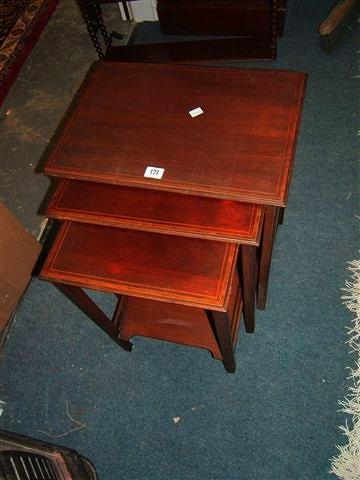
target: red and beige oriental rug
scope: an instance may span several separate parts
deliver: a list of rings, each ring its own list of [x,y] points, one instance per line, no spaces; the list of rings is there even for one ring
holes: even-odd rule
[[[4,99],[27,57],[35,44],[47,22],[54,10],[59,0],[0,0],[0,106]]]

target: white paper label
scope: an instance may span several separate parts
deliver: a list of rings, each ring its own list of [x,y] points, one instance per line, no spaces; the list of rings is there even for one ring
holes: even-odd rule
[[[189,113],[191,117],[195,117],[204,113],[202,109],[200,108],[202,107],[198,107],[190,111],[189,112]]]
[[[165,170],[164,168],[149,166],[147,166],[144,175],[144,177],[159,179],[161,179],[163,176]]]

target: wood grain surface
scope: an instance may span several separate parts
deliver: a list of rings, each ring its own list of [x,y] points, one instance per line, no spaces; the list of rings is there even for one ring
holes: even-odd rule
[[[47,161],[45,172],[49,175],[186,193],[280,206],[286,205],[306,80],[304,73],[273,70],[178,66],[104,62],[99,65],[74,113],[68,122]],[[147,166],[164,168],[164,173],[161,179],[143,177]],[[189,111],[200,106],[205,113],[194,118],[189,115]]]
[[[260,240],[263,212],[263,208],[258,205],[219,199],[177,194],[168,192],[64,179],[60,182],[45,212],[46,216],[64,220],[76,221],[170,234],[206,238],[215,240],[232,241],[243,244],[258,245]]]
[[[237,244],[137,231],[80,223],[64,222],[49,253],[40,273],[41,278],[57,283],[61,283],[126,295],[193,306],[200,308],[222,311],[226,311],[231,293],[231,286],[236,264],[238,249]]]

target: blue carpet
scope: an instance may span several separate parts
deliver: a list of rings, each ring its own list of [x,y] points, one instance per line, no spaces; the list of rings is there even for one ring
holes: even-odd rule
[[[338,426],[345,420],[337,404],[346,391],[346,368],[352,361],[346,345],[346,329],[352,318],[341,304],[341,290],[347,277],[345,262],[357,258],[358,218],[358,171],[355,154],[357,141],[357,86],[356,53],[358,49],[356,32],[351,32],[331,55],[323,53],[318,46],[316,27],[331,6],[333,1],[292,0],[289,4],[286,32],[279,45],[279,59],[275,62],[238,65],[306,71],[310,74],[289,202],[284,224],[279,230],[273,258],[267,310],[257,313],[257,329],[254,335],[247,335],[241,330],[236,354],[238,367],[235,375],[226,374],[223,366],[204,351],[138,338],[131,354],[124,352],[50,285],[37,280],[33,281],[20,306],[9,338],[2,353],[0,399],[6,402],[0,427],[74,448],[94,461],[102,480],[223,480],[322,480],[334,478],[329,472],[329,458],[336,453],[335,445],[344,441]],[[71,415],[85,425],[83,429],[65,434],[75,426],[66,413],[67,404]],[[96,295],[105,308],[111,309],[112,297]]]

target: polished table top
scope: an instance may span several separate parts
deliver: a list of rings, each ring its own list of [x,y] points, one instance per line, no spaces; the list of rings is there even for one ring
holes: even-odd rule
[[[45,167],[45,173],[54,176],[131,186],[280,206],[286,205],[304,94],[306,79],[305,73],[272,70],[202,67],[103,62],[99,64],[89,81],[80,100],[61,133]],[[199,107],[203,110],[202,114],[192,117],[189,112]]]
[[[63,222],[40,273],[40,278],[58,283],[142,298],[220,311],[226,311],[230,299],[238,249],[238,244],[183,237],[72,222]]]
[[[250,245],[259,245],[262,228],[263,214],[263,208],[259,205],[206,197],[197,197],[169,192],[150,189],[128,187],[84,181],[61,179],[44,213],[48,217],[64,220],[89,223],[138,230],[152,231],[160,233],[184,236],[204,238]]]

